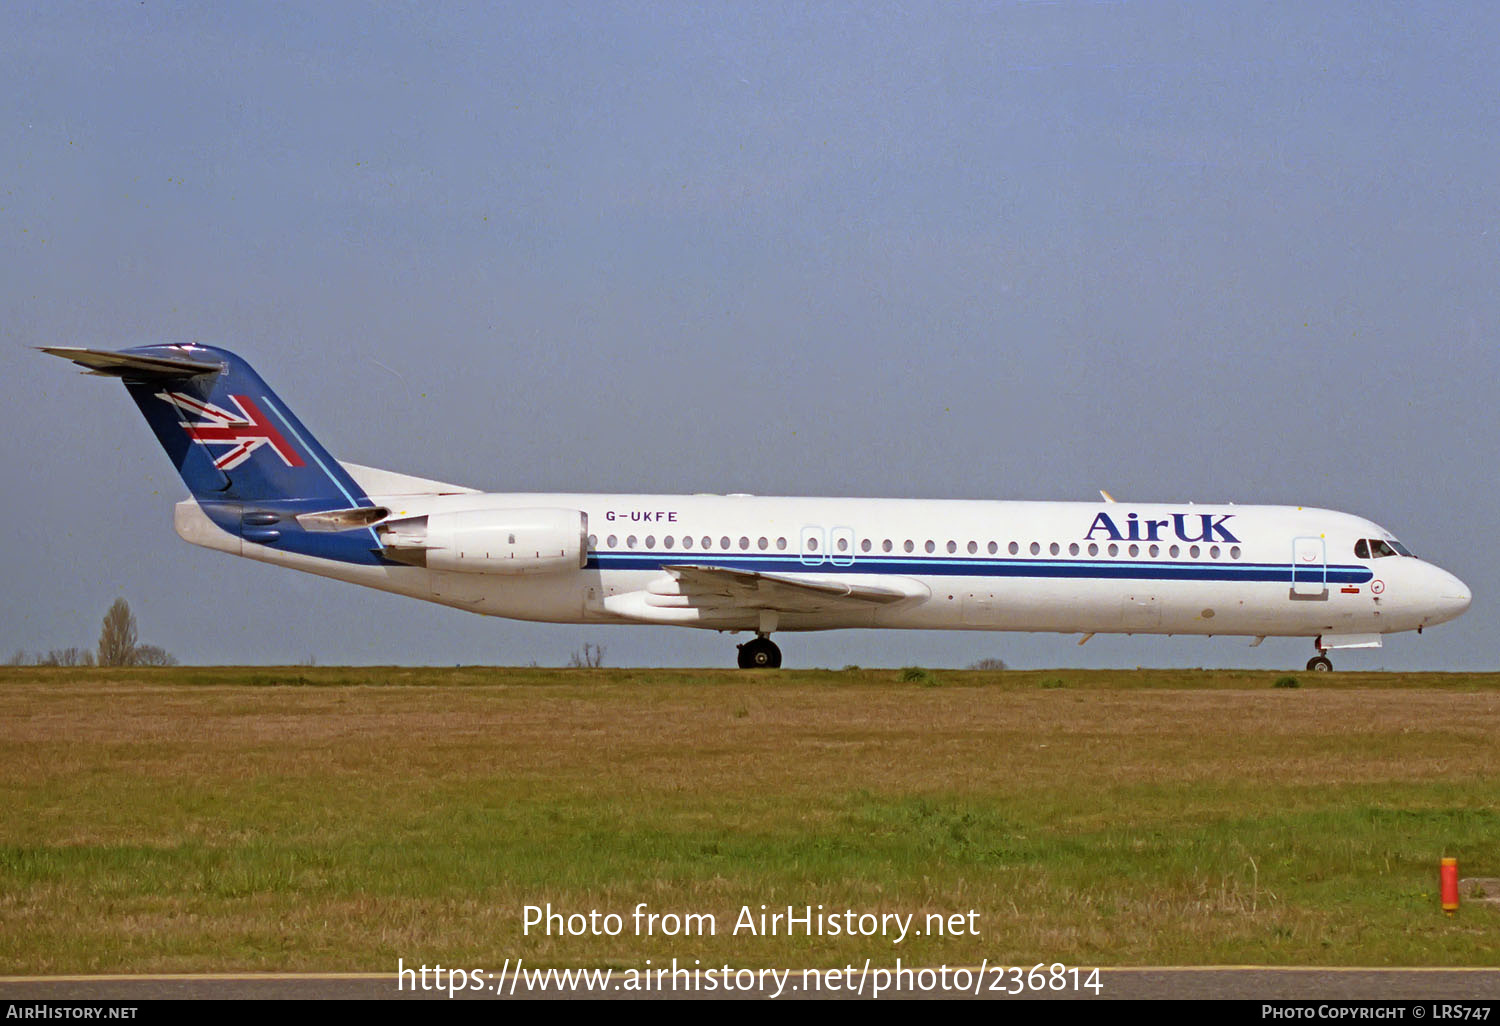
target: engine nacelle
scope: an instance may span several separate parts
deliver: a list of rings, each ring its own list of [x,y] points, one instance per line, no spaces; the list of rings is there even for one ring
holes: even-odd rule
[[[434,514],[384,522],[377,530],[390,559],[439,571],[514,575],[552,573],[582,569],[588,561],[588,517],[583,511],[555,508],[493,509]]]

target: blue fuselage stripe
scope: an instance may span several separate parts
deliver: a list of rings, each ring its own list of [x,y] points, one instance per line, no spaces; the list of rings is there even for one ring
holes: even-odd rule
[[[588,568],[604,570],[659,570],[668,565],[698,565],[774,573],[855,574],[880,574],[922,576],[1127,580],[1267,582],[1293,583],[1294,568],[1291,564],[1246,563],[1242,564],[1038,559],[993,559],[873,557],[859,559],[846,565],[829,562],[810,564],[795,556],[739,555],[685,551],[668,553],[591,552]],[[1360,565],[1321,565],[1295,568],[1295,582],[1362,585],[1373,578],[1372,570]]]

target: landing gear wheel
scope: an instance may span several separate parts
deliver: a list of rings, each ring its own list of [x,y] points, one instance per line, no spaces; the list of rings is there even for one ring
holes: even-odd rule
[[[759,637],[753,640],[738,646],[738,666],[742,669],[767,668],[771,669],[780,668],[782,659],[780,649],[769,638]]]
[[[1311,671],[1326,672],[1332,671],[1333,667],[1331,661],[1325,656],[1320,655],[1310,659],[1306,665],[1307,670]]]

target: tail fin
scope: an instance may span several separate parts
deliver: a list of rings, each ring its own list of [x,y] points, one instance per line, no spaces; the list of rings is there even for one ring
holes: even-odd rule
[[[249,503],[304,500],[306,508],[346,509],[371,504],[364,492],[337,460],[333,459],[246,362],[226,350],[201,345],[150,345],[117,352],[81,348],[43,347],[47,353],[69,359],[95,374],[121,378],[194,497],[202,501]]]

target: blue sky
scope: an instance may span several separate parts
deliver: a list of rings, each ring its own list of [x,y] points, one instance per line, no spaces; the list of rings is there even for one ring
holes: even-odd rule
[[[0,466],[25,500],[2,544],[15,585],[0,600],[0,650],[91,644],[114,596],[130,599],[145,637],[194,662],[562,662],[585,642],[604,644],[610,664],[728,665],[731,640],[684,630],[526,625],[465,615],[192,549],[172,535],[169,510],[184,490],[125,395],[27,348],[198,339],[241,351],[339,457],[493,489],[1091,499],[1101,487],[1124,499],[1306,503],[1368,515],[1471,584],[1476,604],[1460,622],[1340,660],[1342,667],[1494,668],[1498,655],[1489,615],[1500,578],[1493,542],[1500,138],[1500,9],[1478,4],[338,4],[150,4],[12,5],[0,11],[0,366],[8,401]],[[782,638],[789,665],[960,665],[990,655],[1021,665],[1302,665],[1306,641],[1097,638],[1083,649],[1058,636],[843,632]]]

